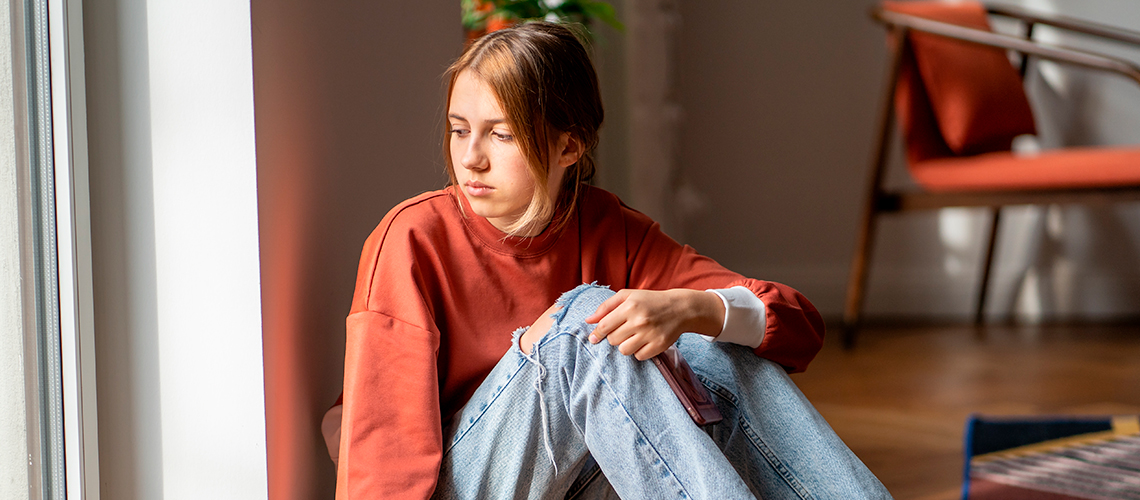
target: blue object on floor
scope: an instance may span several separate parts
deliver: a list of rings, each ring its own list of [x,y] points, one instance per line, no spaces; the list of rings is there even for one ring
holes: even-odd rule
[[[1140,500],[1140,419],[1136,416],[1101,417],[987,417],[974,415],[967,424],[965,445],[966,457],[963,498],[970,500],[1000,499],[1007,500],[1039,499],[1044,500],[1113,498]]]

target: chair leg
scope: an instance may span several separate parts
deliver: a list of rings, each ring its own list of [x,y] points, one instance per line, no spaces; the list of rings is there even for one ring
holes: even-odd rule
[[[843,344],[846,349],[850,349],[854,346],[860,324],[869,264],[875,235],[875,225],[880,206],[881,186],[886,168],[894,123],[894,95],[901,66],[908,49],[905,39],[906,31],[892,28],[890,36],[894,48],[892,52],[892,60],[887,72],[886,84],[880,103],[877,143],[871,167],[868,173],[866,204],[861,214],[861,225],[857,236],[856,247],[847,289],[847,294],[844,312]]]
[[[999,226],[1001,211],[1001,207],[994,208],[985,257],[983,264],[982,272],[975,312],[974,323],[977,326],[981,326],[984,322],[984,312],[987,295],[988,284],[991,274]]]
[[[844,314],[843,337],[843,345],[847,350],[854,346],[860,325],[862,308],[865,296],[867,273],[872,252],[875,233],[875,219],[876,213],[872,206],[875,202],[873,197],[868,202],[871,206],[865,211],[857,238],[857,242],[848,284]]]

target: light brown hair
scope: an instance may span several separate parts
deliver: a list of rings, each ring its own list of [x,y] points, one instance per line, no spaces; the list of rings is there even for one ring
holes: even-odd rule
[[[498,100],[535,184],[533,197],[525,213],[506,230],[512,236],[533,232],[549,221],[553,229],[562,227],[576,208],[580,186],[591,179],[595,172],[593,153],[598,141],[598,131],[604,116],[596,74],[586,49],[571,29],[563,25],[544,22],[532,22],[490,33],[474,41],[447,70],[448,85],[446,109],[450,109],[451,94],[458,76],[462,71],[470,71],[492,89]],[[567,169],[557,199],[551,199],[546,189],[552,144],[562,133],[568,133],[579,142],[582,153],[578,161]],[[458,185],[449,148],[449,140],[445,140],[443,147],[451,186]],[[560,220],[551,220],[558,213]]]

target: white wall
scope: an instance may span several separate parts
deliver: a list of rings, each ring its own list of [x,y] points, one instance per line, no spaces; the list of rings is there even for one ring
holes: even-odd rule
[[[29,486],[23,351],[23,287],[21,277],[18,213],[15,111],[13,84],[11,16],[9,0],[0,0],[0,498],[9,499],[29,498]]]
[[[142,0],[93,0],[84,3],[95,310],[102,499],[263,498],[267,497],[257,222],[256,176],[249,2],[243,1],[150,2]]]
[[[804,292],[826,315],[840,315],[870,157],[886,53],[884,30],[868,19],[867,12],[877,1],[806,0],[794,2],[682,2],[678,65],[683,116],[679,149],[682,177],[703,195],[704,209],[685,218],[683,232],[686,241],[731,268],[753,276],[787,282]],[[1140,237],[1140,212],[1135,205],[1104,210],[1066,209],[1053,218],[1065,225],[1064,236],[1051,239],[1039,210],[1011,209],[1001,235],[989,307],[996,315],[1037,312],[1038,318],[1054,314],[1098,317],[1140,313],[1140,266],[1135,249]],[[882,218],[869,283],[867,311],[873,315],[967,318],[972,310],[987,217],[977,210],[952,210]],[[1076,116],[1044,110],[1051,103],[1038,101],[1038,118],[1045,143],[1140,143],[1140,90],[1123,82],[1080,75],[1059,96],[1086,105]],[[1027,4],[1140,31],[1140,4],[1127,0],[1022,0]],[[906,183],[905,171],[896,155],[891,178]],[[1140,52],[1114,48],[1117,52],[1140,62]]]
[[[996,294],[989,307],[996,312],[1009,311],[1029,319],[1071,316],[1112,317],[1140,314],[1140,204],[1133,203],[1107,207],[1026,207],[1010,210],[1010,224],[1003,227],[1001,257],[997,271]],[[1140,87],[1121,77],[1043,62],[1030,76],[1031,97],[1034,101],[1040,140],[1045,147],[1140,144]],[[1140,3],[1124,0],[1018,0],[1025,7],[1140,31]],[[1101,42],[1043,27],[1036,36],[1041,40],[1101,52],[1140,62],[1140,47]]]

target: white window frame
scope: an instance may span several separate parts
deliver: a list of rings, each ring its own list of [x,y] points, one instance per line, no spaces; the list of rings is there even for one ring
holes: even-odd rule
[[[98,440],[94,350],[91,239],[85,89],[81,0],[11,0],[14,49],[13,67],[16,72],[17,126],[22,174],[20,202],[28,216],[22,218],[29,227],[20,236],[32,240],[21,246],[34,249],[21,264],[30,280],[28,316],[25,321],[25,369],[29,450],[29,496],[34,498],[99,500]]]
[[[97,500],[99,496],[98,445],[92,279],[90,204],[88,170],[86,103],[81,0],[47,0],[51,75],[53,140],[56,198],[56,229],[58,260],[59,300],[64,408],[64,448],[67,498]]]

